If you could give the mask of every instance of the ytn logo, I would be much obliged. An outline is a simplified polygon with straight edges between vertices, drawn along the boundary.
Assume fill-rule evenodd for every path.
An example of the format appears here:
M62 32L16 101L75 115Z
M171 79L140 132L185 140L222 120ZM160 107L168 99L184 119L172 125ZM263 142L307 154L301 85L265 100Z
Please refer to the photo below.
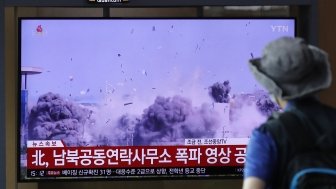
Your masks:
M288 25L271 25L272 32L288 32L289 30L289 29Z

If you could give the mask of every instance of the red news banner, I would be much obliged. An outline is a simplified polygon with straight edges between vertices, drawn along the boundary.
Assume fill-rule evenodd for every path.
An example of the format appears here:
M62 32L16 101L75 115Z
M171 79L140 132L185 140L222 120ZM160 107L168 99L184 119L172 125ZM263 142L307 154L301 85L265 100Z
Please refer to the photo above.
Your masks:
M219 166L242 167L245 162L246 145L217 145L193 145L171 146L122 146L104 147L65 147L61 141L28 141L27 158L27 169L32 169L36 170L41 169L45 170L52 169L73 169L108 168L144 168L149 167L204 167Z

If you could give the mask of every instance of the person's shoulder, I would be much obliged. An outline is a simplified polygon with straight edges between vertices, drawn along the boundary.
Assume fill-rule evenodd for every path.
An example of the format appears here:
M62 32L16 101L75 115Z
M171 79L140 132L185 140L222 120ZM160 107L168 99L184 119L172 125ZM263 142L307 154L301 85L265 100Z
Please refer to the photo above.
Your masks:
M258 132L265 133L269 132L270 129L275 129L275 128L280 126L280 122L279 120L280 116L283 116L281 115L287 112L275 112L266 120L268 121L266 121L257 128L256 129Z
M336 108L317 99L313 99L315 100L307 101L300 101L295 103L295 109L294 113L297 111L301 112L309 118L312 122L317 123L321 122L321 120L333 120L330 122L335 122L336 118Z

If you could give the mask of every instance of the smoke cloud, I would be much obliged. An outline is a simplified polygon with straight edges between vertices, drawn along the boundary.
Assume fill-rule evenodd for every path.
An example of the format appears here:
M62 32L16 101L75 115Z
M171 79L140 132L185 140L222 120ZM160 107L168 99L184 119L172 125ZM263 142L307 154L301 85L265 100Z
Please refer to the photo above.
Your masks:
M261 92L253 94L227 95L230 91L229 80L222 83L216 82L211 88L213 99L221 103L225 103L230 102L229 106L230 112L226 114L224 109L216 108L212 105L208 104L203 104L199 106L193 106L191 99L179 96L167 97L158 96L151 105L144 109L141 115L135 112L131 114L130 108L134 105L126 106L120 105L120 109L116 107L116 104L85 106L68 101L57 94L50 93L40 96L36 104L31 110L28 119L28 138L31 140L61 140L68 146L82 146L87 145L94 146L98 145L103 146L163 145L169 145L184 144L184 139L189 138L212 138L222 136L224 125L229 134L226 134L227 137L245 137L249 135L252 129L258 126L274 111L278 111L279 107L271 101L267 95ZM224 119L230 120L228 125L223 122Z
M167 98L159 96L155 100L154 104L145 109L139 124L135 127L135 136L134 141L136 145L144 145L163 144L168 145L174 143L184 143L184 138L191 138L195 137L200 138L209 137L213 137L219 125L218 116L214 116L209 106L204 105L199 109L193 108L191 101L180 96L175 96L171 98Z
M140 119L133 115L125 114L118 119L116 126L111 133L114 140L113 142L112 140L113 145L124 146L132 146L134 143L134 139L133 141L135 130L136 125L138 125L140 121Z
M229 97L229 93L231 89L229 81L225 81L222 83L217 82L213 84L210 88L209 93L213 100L218 103L228 103L230 99Z
M62 139L64 143L68 146L76 146L82 144L83 130L84 125L90 123L91 111L71 102L65 100L57 94L51 93L50 92L39 97L36 105L32 108L28 118L28 138L31 140L47 140Z
M267 116L267 117L272 115L272 113L280 110L280 107L275 103L271 100L269 96L264 95L260 97L259 98L256 103L257 106L259 111L264 115Z
M267 117L272 115L273 112L281 110L279 106L273 102L271 100L267 92L262 90L258 90L253 93L249 94L244 94L234 95L230 102L230 126L231 136L229 137L234 137L249 136L252 130L257 127L261 124L266 121Z

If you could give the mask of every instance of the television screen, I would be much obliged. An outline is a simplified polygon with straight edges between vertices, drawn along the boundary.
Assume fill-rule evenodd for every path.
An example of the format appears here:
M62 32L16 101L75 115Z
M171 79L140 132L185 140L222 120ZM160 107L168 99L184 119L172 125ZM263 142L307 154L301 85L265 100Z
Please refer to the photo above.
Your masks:
M246 146L252 129L258 126L274 111L281 111L279 107L269 99L269 95L254 79L248 68L248 60L261 55L264 45L280 36L295 36L295 20L290 18L262 19L96 19L91 18L81 19L57 19L21 18L19 23L20 39L20 76L19 131L19 180L24 181L82 179L207 178L230 177L241 177L245 160Z

